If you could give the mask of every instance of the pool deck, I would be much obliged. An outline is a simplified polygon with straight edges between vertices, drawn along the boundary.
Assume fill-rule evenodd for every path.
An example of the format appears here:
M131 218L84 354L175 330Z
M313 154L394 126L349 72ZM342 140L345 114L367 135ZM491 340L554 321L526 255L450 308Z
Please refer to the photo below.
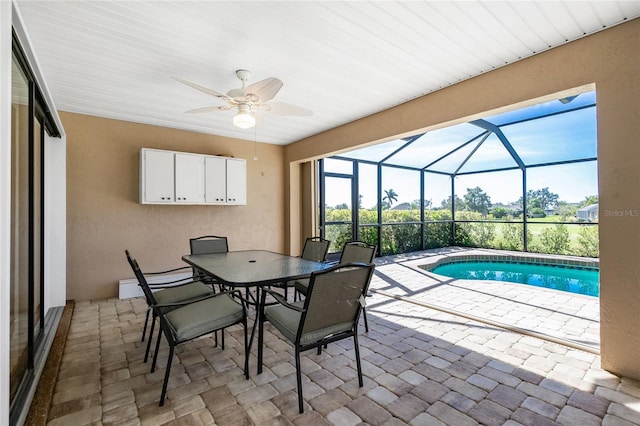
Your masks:
M298 413L294 357L291 344L268 322L265 326L265 354L263 374L256 374L256 348L250 356L250 380L246 380L241 369L244 358L242 326L236 325L225 331L225 350L214 346L212 336L204 336L177 347L165 406L157 407L168 351L165 338L159 350L159 369L152 374L143 360L146 343L139 340L147 309L143 298L84 301L71 306L67 341L57 346L61 359L54 390L46 391L52 397L47 426L116 425L282 425L397 426L401 425L466 426L578 425L583 426L640 426L640 381L616 376L600 369L600 356L463 317L469 312L593 343L597 343L598 298L495 282L463 283L439 278L417 267L434 257L463 253L466 249L447 249L378 259L367 308L370 331L366 332L360 320L359 342L365 386L358 386L352 341L345 340L329 345L320 355L314 350L303 352L301 361L305 414ZM458 309L459 316L427 308L420 304L437 304L443 309Z
M372 297L368 299L368 310L384 309L391 297L414 303L418 306L424 306L487 320L490 324L531 333L539 337L563 341L597 353L600 347L599 298L555 290L505 282L474 280L460 280L438 275L421 268L451 257L500 256L511 254L520 258L540 259L547 258L559 263L593 266L597 259L480 249L451 247L385 257L376 259L376 272L371 284Z

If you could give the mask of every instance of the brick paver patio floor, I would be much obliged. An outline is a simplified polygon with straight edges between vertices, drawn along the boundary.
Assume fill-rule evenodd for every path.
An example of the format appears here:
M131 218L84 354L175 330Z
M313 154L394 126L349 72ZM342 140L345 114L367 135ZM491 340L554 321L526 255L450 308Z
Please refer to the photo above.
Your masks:
M255 344L250 361L251 377L245 381L241 368L243 360L242 329L236 325L226 332L225 350L214 347L212 337L204 337L177 347L165 407L158 406L167 353L166 345L160 346L159 369L153 375L142 361L146 344L139 342L147 304L140 298L125 300L113 299L76 303L47 425L119 424L124 425L324 425L478 425L640 425L640 382L618 377L599 369L600 359L596 354L426 307L426 303L480 316L598 348L598 305L595 297L577 302L570 296L528 288L520 295L512 285L485 283L480 288L459 281L441 282L418 268L423 255L379 259L368 304L369 334L360 326L360 343L364 374L364 388L358 388L352 341L333 343L319 356L314 350L303 353L302 361L305 414L298 414L293 349L268 323L266 327L264 373L256 375ZM407 297L400 301L384 294Z

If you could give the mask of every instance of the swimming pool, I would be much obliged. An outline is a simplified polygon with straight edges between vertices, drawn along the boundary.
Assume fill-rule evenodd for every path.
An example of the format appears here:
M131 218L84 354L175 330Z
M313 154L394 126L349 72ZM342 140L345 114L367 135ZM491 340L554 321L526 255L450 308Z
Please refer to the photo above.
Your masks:
M599 270L592 268L579 268L560 265L549 265L532 263L512 262L466 261L459 261L441 264L430 270L434 273L458 279L487 280L505 281L542 287L591 296L599 296Z

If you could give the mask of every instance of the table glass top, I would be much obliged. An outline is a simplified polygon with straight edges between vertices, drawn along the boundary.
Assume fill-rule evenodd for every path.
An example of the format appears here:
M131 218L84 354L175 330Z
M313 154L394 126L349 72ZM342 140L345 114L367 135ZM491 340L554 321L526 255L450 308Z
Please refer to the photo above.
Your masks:
M316 262L263 250L250 250L246 251L236 251L224 253L189 255L182 256L184 261L208 273L219 280L232 285L245 286L274 283L308 277L312 272L321 270L331 266L324 263Z

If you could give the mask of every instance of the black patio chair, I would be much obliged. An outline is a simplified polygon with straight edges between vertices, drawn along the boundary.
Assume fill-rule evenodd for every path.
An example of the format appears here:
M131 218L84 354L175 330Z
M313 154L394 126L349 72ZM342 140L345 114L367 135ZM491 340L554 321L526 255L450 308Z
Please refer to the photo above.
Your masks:
M224 253L228 252L228 242L227 237L215 236L209 236L209 235L190 239L190 250L191 254L203 254ZM210 276L194 267L193 269L194 276L198 277L213 284L217 284L221 287L220 283L214 281Z
M176 280L160 283L146 283L153 290L157 301L162 304L167 304L185 302L195 300L213 293L212 288L201 281L192 276L180 280ZM148 307L146 314L141 341L144 341L148 325L150 312L152 315L152 322L144 358L144 362L147 362L154 330L155 326L156 316L151 307L151 302L145 293L145 297ZM187 266L160 272L145 273L145 278L151 276L157 276L182 270L190 270L191 268ZM126 257L134 273L132 260L133 258L128 250L125 250ZM138 284L141 288L142 285L138 279Z
M372 263L376 253L377 247L360 241L355 241L346 243L343 249L338 263L347 263L352 262L365 263L367 264ZM306 295L309 282L309 279L301 279L295 281L294 284L296 295L301 294ZM366 310L363 306L363 316L366 332L369 331L368 323L366 314Z
M334 266L322 271L312 273L307 290L307 296L304 301L289 303L277 292L265 288L262 294L259 313L258 374L262 373L264 333L264 322L269 321L294 347L299 407L300 414L304 411L301 373L300 352L316 348L319 354L323 345L344 339L353 337L359 385L363 386L362 372L357 333L359 317L363 307L362 303L366 294L374 268L373 264L347 263ZM279 303L269 306L265 306L266 294L270 295Z
M305 243L300 258L307 260L318 262L325 262L331 241L318 237L310 237L305 240ZM273 286L276 287L283 288L285 300L287 299L288 292L288 288L294 286L294 283L288 282L284 282Z
M190 239L190 250L191 254L203 254L224 253L228 252L228 242L227 237L208 235ZM211 285L215 293L215 286L217 285L220 291L227 290L222 283L218 282L211 276L196 268L193 268L194 276ZM224 351L224 332L222 329L221 334L221 346ZM216 331L215 336L215 345L217 348L218 342L218 335Z
M152 363L151 373L155 371L161 338L163 334L169 343L169 352L159 405L163 407L165 399L175 346L177 345L231 326L241 323L244 329L244 345L245 349L244 372L246 379L249 379L248 360L247 310L238 293L238 298L231 297L232 292L226 291L215 294L211 293L194 301L163 304L158 303L153 292L147 282L135 259L131 257L131 264L137 278L141 285L146 297L151 301L151 306L159 320L161 332L158 337Z

